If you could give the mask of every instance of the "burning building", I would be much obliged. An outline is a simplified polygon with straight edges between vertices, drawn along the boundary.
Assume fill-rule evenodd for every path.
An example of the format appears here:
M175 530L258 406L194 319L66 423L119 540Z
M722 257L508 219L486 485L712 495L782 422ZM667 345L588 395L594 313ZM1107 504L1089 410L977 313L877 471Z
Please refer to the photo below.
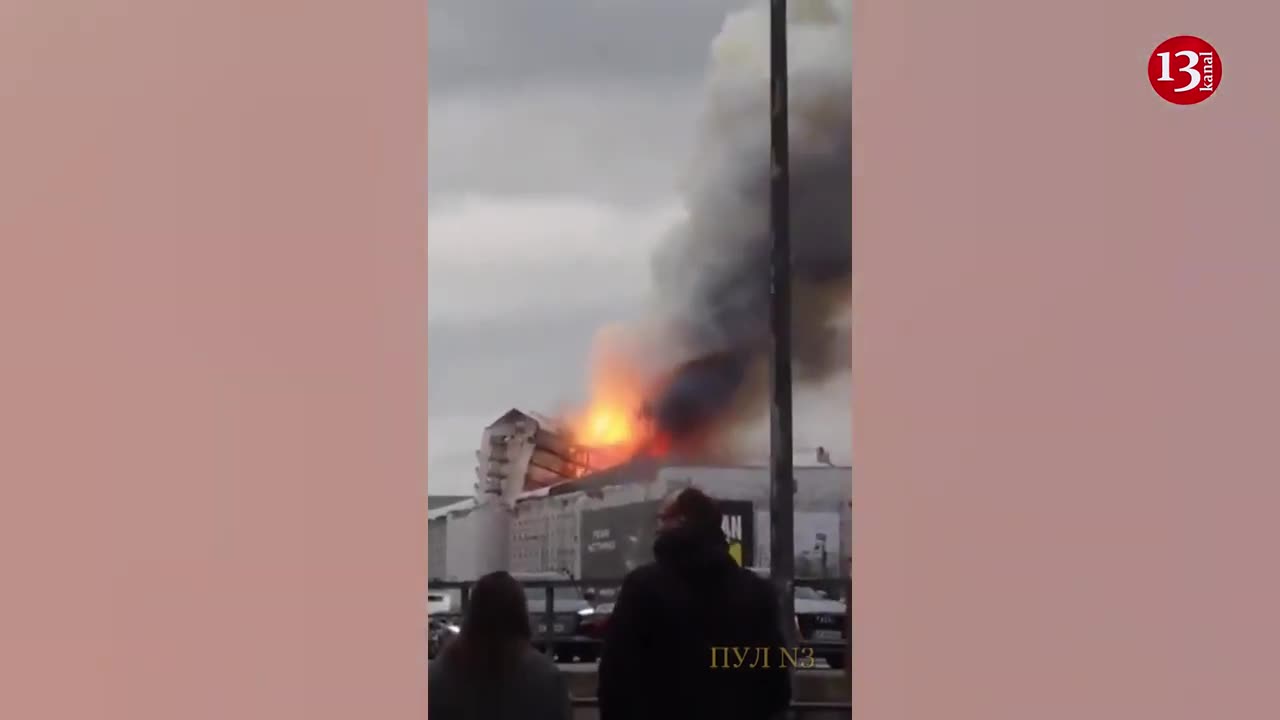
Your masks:
M481 494L495 494L512 499L523 493L547 488L578 479L627 462L646 450L641 448L641 431L635 430L635 442L631 442L633 430L627 430L626 434L606 435L609 444L603 444L590 433L611 433L614 421L608 410L598 410L586 419L586 430L576 430L543 415L512 409L487 426L482 434L481 449L477 451L477 491ZM637 418L634 423L637 428L643 423Z
M699 487L722 502L726 533L739 549L738 557L745 565L769 564L769 472L765 466L692 462L640 453L618 463L613 455L593 466L591 449L574 445L553 421L513 409L484 429L478 471L477 497L429 512L429 571L432 578L466 580L496 569L524 572L562 572L585 578L614 578L650 559L657 506L668 493L690 486ZM795 531L796 563L800 576L847 576L851 468L821 463L796 467Z
M431 574L465 579L490 570L622 571L646 555L654 502L673 489L694 484L725 502L749 503L733 510L744 553L753 562L767 562L768 471L762 466L744 466L731 449L736 430L763 411L770 346L770 71L768 7L760 2L728 17L711 46L705 101L684 188L683 215L659 242L652 266L653 299L638 322L601 329L592 350L589 402L551 419L512 409L484 430L478 458L476 500L431 512ZM821 382L850 369L852 125L852 3L847 0L802 0L788 8L791 219L792 367L798 382ZM797 549L828 542L847 543L850 469L827 465L796 468L796 532L807 527L804 512L823 517L820 541L796 536ZM847 558L846 547L823 547L824 558Z

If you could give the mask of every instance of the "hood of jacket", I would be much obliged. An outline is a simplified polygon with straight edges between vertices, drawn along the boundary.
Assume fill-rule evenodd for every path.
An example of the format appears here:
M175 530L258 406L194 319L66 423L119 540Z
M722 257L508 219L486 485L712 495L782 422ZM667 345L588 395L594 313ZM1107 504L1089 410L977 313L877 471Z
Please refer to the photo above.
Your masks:
M737 566L730 554L727 541L719 527L712 530L700 530L686 526L665 531L659 534L654 543L654 558L660 565L679 575L692 581L719 577Z

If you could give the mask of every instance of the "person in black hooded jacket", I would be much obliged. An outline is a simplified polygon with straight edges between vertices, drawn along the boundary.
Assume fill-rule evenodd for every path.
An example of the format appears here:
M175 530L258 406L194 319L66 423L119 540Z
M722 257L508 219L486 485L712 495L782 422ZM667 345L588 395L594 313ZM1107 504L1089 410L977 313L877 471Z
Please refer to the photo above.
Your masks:
M791 702L790 676L778 653L784 642L779 607L771 584L734 562L720 524L720 512L714 500L695 488L687 488L665 503L659 513L654 562L633 570L624 580L606 631L600 664L598 693L601 720L764 720L778 716Z

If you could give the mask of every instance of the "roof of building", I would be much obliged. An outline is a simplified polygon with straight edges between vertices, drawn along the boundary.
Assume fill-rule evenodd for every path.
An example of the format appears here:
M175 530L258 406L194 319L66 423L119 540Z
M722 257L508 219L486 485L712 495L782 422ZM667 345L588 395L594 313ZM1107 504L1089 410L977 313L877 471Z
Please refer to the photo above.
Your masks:
M581 479L552 486L549 490L550 496L582 491L599 490L603 488L640 482L655 481L662 470L668 468L728 468L735 467L757 469L763 471L768 471L768 465L752 464L737 465L718 463L689 463L670 460L666 461L649 458L640 458L605 470L590 474ZM792 468L798 472L809 470L834 470L852 471L849 465L796 465Z
M457 504L463 501L471 499L472 495L432 495L428 494L428 510L434 510Z
M552 486L549 490L549 494L554 495L583 491L597 490L612 486L656 480L659 470L668 463L651 458L641 458L590 474L580 479Z

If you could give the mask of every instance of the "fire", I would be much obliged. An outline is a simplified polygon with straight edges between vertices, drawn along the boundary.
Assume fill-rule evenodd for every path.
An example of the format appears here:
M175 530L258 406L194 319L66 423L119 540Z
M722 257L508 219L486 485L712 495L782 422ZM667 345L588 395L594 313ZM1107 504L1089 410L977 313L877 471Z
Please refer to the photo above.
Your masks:
M628 444L636 438L636 431L633 420L628 417L628 409L602 404L590 409L577 434L579 443L589 446L615 446Z
M561 425L578 448L585 451L584 467L591 471L603 470L643 457L658 459L677 457L705 456L715 450L716 437L703 428L681 430L677 436L659 424L651 411L655 403L670 387L674 376L690 367L709 366L714 372L724 364L723 356L707 356L682 363L672 363L670 356L661 356L653 350L667 340L660 327L629 325L603 327L594 339L590 364L589 400L575 411L564 412L559 418Z
M600 458L609 457L608 465L620 462L647 445L648 430L642 411L645 405L645 374L633 363L625 330L621 328L607 328L597 336L593 354L590 399L585 408L570 418L569 426L576 443L593 450L604 451L596 456Z
M575 442L588 448L607 449L620 453L632 452L644 442L645 430L641 415L643 404L642 394L633 386L619 383L615 378L612 382L596 382L590 403L570 422Z

